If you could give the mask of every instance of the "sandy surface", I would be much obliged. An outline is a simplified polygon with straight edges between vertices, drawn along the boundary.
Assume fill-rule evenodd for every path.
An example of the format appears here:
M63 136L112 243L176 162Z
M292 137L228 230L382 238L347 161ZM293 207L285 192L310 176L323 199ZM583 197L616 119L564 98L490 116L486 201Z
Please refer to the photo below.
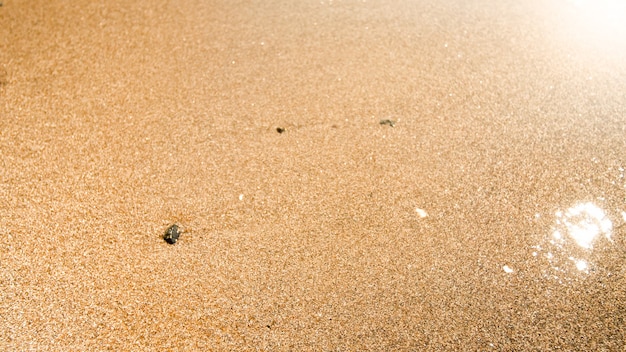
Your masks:
M585 1L421 1L417 0L303 1L120 1L5 0L0 11L0 350L103 350L316 350L621 350L626 344L626 106L626 31L622 8L598 8ZM175 222L185 230L175 245L162 240L167 227Z

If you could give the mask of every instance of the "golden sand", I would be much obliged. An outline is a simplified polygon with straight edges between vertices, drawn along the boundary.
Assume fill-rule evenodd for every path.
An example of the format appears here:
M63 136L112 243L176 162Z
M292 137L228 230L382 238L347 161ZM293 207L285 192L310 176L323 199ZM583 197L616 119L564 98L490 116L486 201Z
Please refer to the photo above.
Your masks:
M356 350L619 350L625 348L626 324L626 176L626 43L619 8L598 9L583 1L331 1L121 1L5 0L0 11L0 350L113 351L216 350ZM167 244L162 237L173 223L183 231L176 245Z

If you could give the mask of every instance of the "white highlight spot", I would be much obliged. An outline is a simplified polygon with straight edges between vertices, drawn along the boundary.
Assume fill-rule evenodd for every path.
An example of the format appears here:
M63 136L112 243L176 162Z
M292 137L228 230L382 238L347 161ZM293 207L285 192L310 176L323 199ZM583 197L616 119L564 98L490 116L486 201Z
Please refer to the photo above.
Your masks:
M611 240L612 223L607 217L603 210L592 203L583 203L568 209L564 214L557 214L565 225L565 229L571 238L581 247L588 249L592 248L592 244L597 237L602 234L609 240Z
M512 273L515 271L507 265L505 265L504 264L503 269L506 273Z
M428 214L425 210L418 208L415 209L415 210L418 215L419 216L421 217L419 218L424 218L428 216Z
M239 200L242 201L244 197L244 195L242 194L239 195Z
M576 266L579 271L584 271L588 269L588 263L583 260L577 260L576 262Z

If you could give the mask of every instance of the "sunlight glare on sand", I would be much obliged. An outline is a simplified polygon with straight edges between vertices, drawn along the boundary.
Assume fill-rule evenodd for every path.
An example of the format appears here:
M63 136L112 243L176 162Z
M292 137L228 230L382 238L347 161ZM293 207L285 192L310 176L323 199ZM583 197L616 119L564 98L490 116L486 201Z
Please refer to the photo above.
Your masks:
M581 247L587 249L591 248L593 242L599 235L604 234L607 239L611 240L612 222L606 216L603 210L592 203L582 203L566 210L565 213L561 212L557 212L557 224L562 224L566 230L567 234ZM560 231L556 236L557 230L554 236L556 240L561 239Z
M579 271L585 271L588 269L588 265L586 261L582 260L576 260L575 262L576 266Z
M612 238L613 224L603 209L591 202L582 202L564 210L560 210L555 213L555 225L545 241L532 247L532 257L539 259L543 258L548 261L551 273L548 277L563 280L573 277L574 273L580 273L587 274L594 271L595 262L592 260L594 249L602 250L603 244L608 243L601 238L606 239L609 243L613 242Z
M626 33L626 1L622 0L571 0L575 10L574 30L583 32L579 38L586 38L599 40L603 39L607 40L618 39L622 34Z

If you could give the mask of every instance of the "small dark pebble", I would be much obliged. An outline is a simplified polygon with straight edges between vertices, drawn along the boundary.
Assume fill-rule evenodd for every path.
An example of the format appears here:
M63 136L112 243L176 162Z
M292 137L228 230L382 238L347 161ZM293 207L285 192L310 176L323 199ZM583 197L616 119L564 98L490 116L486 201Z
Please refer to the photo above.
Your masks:
M164 236L164 240L168 243L171 244L175 244L177 241L180 235L179 227L175 224L172 224L167 230Z
M389 125L390 127L394 127L395 123L395 121L388 119L384 119L379 121L380 125Z
M277 130L276 131L281 134L284 132L285 132L285 128L279 127L275 129Z

